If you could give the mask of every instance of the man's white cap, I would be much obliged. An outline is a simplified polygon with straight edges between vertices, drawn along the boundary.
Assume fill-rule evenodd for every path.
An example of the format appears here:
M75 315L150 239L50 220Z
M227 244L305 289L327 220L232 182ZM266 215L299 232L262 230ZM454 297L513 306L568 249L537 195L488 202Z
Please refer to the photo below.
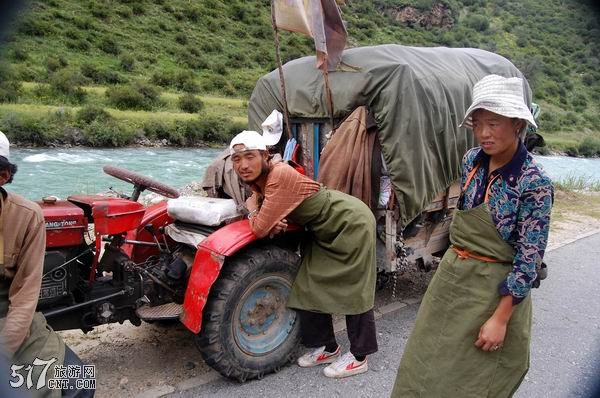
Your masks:
M4 157L6 160L10 160L9 155L10 149L10 145L8 140L4 133L3 134L0 130L0 156Z
M507 78L497 75L492 74L484 77L473 86L473 102L466 112L465 116L459 127L465 127L472 128L472 113L478 109L484 109L503 116L511 118L516 118L524 120L532 126L537 128L534 118L529 108L524 101L523 92L523 82L521 78L515 77Z
M240 152L252 150L260 150L264 151L267 149L265 141L262 135L255 131L251 131L245 130L235 136L232 140L229 147L230 149L230 154L232 155L237 152ZM242 145L245 147L236 150L235 151L233 147L237 145Z
M263 137L266 145L270 146L275 145L279 142L283 131L283 117L282 113L274 109L272 112L265 120L261 125L263 133Z

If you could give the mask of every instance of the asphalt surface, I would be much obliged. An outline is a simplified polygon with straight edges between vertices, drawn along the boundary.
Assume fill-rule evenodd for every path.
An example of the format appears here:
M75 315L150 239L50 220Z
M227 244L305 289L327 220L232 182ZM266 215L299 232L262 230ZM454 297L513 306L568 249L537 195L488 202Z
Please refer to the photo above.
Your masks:
M557 249L546 254L546 261L549 266L549 278L542 282L542 288L533 290L534 320L530 371L515 396L519 398L568 398L572 397L597 398L600 388L600 233L593 235ZM276 374L267 375L264 379L241 383L231 381L213 373L191 382L187 389L165 395L171 397L287 397L388 397L392 389L401 355L415 318L418 304L402 306L383 314L377 321L379 352L369 357L369 372L342 380L331 380L322 375L322 368L302 369L292 364ZM337 334L338 340L343 347L349 347L345 330ZM169 391L156 390L143 393L145 397L160 396Z

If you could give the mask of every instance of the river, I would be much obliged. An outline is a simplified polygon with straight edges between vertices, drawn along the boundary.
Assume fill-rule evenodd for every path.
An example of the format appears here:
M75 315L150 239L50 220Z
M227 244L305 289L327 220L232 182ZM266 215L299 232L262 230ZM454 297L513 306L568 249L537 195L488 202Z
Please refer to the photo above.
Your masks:
M18 165L19 171L14 180L7 188L28 198L37 200L47 195L54 195L63 198L75 193L95 193L106 192L109 187L126 192L131 192L131 185L120 181L103 173L102 167L108 164L131 170L156 179L179 189L192 181L200 181L207 166L222 149L190 148L177 149L171 148L131 148L109 149L74 148L46 149L11 149L11 160ZM562 180L575 175L600 184L600 159L585 159L560 156L535 156L553 180Z

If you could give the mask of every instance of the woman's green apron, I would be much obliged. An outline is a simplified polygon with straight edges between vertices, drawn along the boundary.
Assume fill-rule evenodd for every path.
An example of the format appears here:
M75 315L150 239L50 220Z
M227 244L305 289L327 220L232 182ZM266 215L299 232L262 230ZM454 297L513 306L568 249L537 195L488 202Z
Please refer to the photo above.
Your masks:
M499 302L498 286L510 272L515 250L501 238L493 222L487 202L473 209L455 212L450 230L450 241L454 247L465 249L479 257L489 257L503 262L490 262L471 257L462 259L452 248L446 252L428 288L418 312L414 328L405 348L392 394L393 397L426 397L495 398L510 397L516 390L529 368L529 350L532 306L529 296L514 308L503 345L498 351L484 352L474 345L481 327L494 312Z
M41 313L35 313L29 331L28 335L12 358L8 359L10 365L25 365L18 372L27 380L28 370L25 369L30 365L34 365L35 358L45 361L51 361L55 358L57 359L48 368L46 372L46 380L50 378L54 378L54 367L57 365L63 365L65 353L65 345L59 335L52 330ZM45 366L33 366L31 373L33 386L28 390L29 396L34 397L61 397L61 389L49 390L48 388L36 389L37 383ZM9 307L9 292L11 281L4 278L4 271L0 278L0 319L6 317ZM3 272L4 266L4 245L2 216L0 212L0 252L0 267ZM20 387L21 390L26 390L26 385ZM17 381L17 377L13 377L12 382ZM4 203L2 203L2 210L4 210ZM43 384L47 387L47 382Z
M310 229L302 246L302 264L294 282L288 302L288 307L322 313L352 315L363 313L373 308L376 273L375 242L375 221L371 211L361 200L349 195L322 187L321 190L303 201L287 218Z

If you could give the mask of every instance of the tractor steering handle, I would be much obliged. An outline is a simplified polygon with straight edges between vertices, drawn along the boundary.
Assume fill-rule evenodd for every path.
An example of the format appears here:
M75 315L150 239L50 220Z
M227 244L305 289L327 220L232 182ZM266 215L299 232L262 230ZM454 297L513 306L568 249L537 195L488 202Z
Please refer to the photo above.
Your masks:
M131 200L137 201L141 192L147 189L150 191L169 198L179 198L179 192L174 188L160 182L152 178L144 176L135 172L113 166L107 165L102 168L105 173L123 181L130 183L134 185L134 192L132 193Z

